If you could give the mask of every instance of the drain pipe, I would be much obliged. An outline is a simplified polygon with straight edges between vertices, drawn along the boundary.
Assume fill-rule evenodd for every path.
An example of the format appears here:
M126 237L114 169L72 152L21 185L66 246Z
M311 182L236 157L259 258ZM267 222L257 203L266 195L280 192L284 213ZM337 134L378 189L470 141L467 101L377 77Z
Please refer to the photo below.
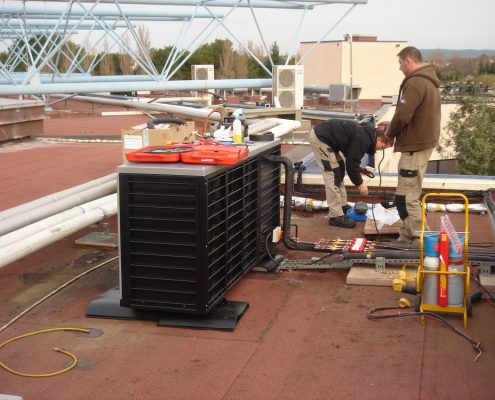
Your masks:
M50 203L44 205L19 214L19 213L4 219L1 224L0 229L0 236L4 235L22 227L33 223L47 217L66 210L80 204L88 202L116 192L117 186L117 182L116 179L105 182L100 185L64 197L59 199L55 199Z
M84 228L100 221L117 213L117 202L113 200L108 203L101 205L93 209L88 212L53 226L47 230L41 231L30 236L22 240L18 241L0 249L0 268L1 268L30 254L42 248L66 237Z

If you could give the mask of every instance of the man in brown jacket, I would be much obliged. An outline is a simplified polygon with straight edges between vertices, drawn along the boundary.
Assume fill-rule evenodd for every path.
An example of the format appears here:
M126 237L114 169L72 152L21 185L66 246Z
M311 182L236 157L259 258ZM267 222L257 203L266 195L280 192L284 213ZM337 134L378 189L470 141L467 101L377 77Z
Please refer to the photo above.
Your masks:
M420 198L422 191L422 184L428 161L439 140L440 130L441 104L439 90L440 82L432 66L423 64L421 52L413 47L406 47L398 53L400 68L405 77L400 87L399 96L395 113L391 121L383 122L379 125L389 125L386 134L391 142L395 141L394 152L401 152L398 168L399 172L398 183L395 195L395 203L402 221L398 242L411 243L419 236L421 228L421 211Z

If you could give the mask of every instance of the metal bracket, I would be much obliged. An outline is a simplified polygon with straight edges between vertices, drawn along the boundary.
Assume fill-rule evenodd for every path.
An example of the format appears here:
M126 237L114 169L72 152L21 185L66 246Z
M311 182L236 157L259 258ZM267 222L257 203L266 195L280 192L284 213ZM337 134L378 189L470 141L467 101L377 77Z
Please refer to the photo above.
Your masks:
M480 276L485 277L487 277L491 275L491 270L492 264L487 263L483 263L481 264L480 265Z
M376 272L384 272L386 268L386 259L383 257L376 257L375 260L375 268Z

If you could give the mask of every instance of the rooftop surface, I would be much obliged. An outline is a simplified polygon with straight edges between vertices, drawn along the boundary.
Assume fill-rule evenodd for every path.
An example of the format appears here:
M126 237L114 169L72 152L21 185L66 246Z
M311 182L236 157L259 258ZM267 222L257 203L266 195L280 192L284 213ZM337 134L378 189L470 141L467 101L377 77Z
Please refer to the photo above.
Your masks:
M467 330L462 327L462 317L447 316L448 321L482 343L485 352L476 363L472 362L476 353L466 341L435 321L429 320L423 326L417 317L371 321L365 316L372 307L396 306L400 297L412 297L394 292L390 287L346 286L347 270L315 271L249 272L225 297L250 304L233 332L160 327L153 321L118 320L87 318L85 313L89 303L107 290L118 286L118 260L112 260L59 292L0 333L0 342L24 333L58 327L98 328L104 333L94 339L83 333L55 333L31 337L8 345L0 350L0 361L14 369L34 373L51 372L68 366L68 359L52 351L52 347L61 347L75 354L80 360L75 369L59 376L38 379L19 377L0 369L0 393L21 396L25 399L390 399L443 399L492 398L495 391L493 373L495 366L495 312L486 301L476 303ZM113 173L122 160L121 145L114 143L68 143L25 140L0 146L1 210ZM77 247L73 242L94 229L88 228L0 269L0 325L4 324L35 302L73 277L116 256L116 252ZM45 120L44 136L120 136L120 129L144 122L148 117L98 117L88 112L86 116ZM294 211L292 221L298 224L301 240L316 241L322 238L351 238L362 233L362 224L355 230L343 230L328 226L324 211L307 215ZM472 241L494 242L491 226L486 217L472 215ZM322 253L290 252L280 244L275 249L290 259L307 260ZM109 219L111 232L117 232L116 216ZM430 215L430 224L436 223Z

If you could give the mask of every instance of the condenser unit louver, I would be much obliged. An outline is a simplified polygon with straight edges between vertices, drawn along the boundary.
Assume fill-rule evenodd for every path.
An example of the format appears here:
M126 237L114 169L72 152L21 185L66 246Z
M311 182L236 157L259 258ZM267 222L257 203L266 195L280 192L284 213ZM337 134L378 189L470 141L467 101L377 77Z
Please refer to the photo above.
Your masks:
M285 65L283 66L274 66L272 78L273 86L273 97L278 99L281 107L297 109L301 108L304 104L304 86L303 65Z

